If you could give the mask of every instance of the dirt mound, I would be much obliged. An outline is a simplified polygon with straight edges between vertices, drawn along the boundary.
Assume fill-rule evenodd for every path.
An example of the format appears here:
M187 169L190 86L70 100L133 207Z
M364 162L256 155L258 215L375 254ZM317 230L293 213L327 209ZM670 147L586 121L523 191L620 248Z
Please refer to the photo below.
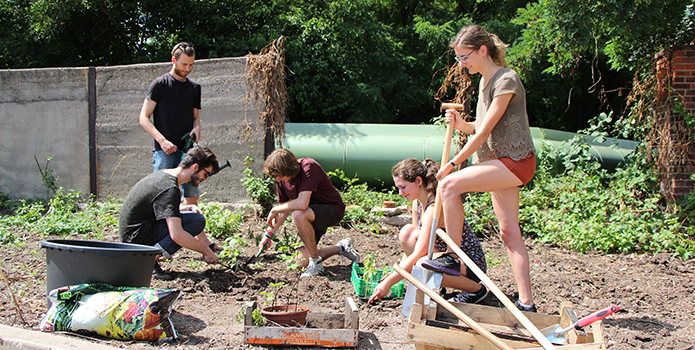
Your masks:
M695 261L683 261L666 254L648 255L616 255L597 253L580 254L528 241L534 297L541 313L556 314L562 301L570 302L581 317L615 303L621 306L621 311L604 319L604 334L610 349L693 349L695 340ZM178 288L186 294L175 304L172 320L181 337L174 345L179 349L246 349L261 348L244 344L243 326L235 319L244 302L262 297L260 293L271 288L270 283L277 280L288 282L285 267L272 251L258 260L265 266L238 271L230 271L220 266L210 266L199 260L199 254L183 250L170 262L163 263L163 267L174 279L167 281L154 280L151 286L159 288ZM20 246L2 246L3 271L16 298L25 324L21 320L6 283L2 283L0 301L0 324L36 329L46 311L45 286L45 252L39 248L39 242L47 237L25 234L25 243ZM414 348L406 339L407 319L400 312L402 300L383 300L375 305L367 305L355 298L360 310L360 349L393 349ZM302 280L299 285L299 300L317 312L343 312L345 296L355 297L351 282L349 261L334 257L324 262L328 275ZM351 237L359 253L374 252L382 262L390 266L400 258L396 227L389 227L384 234L375 235L343 228L332 229L322 240L321 244L333 244L345 237ZM516 290L505 247L498 238L494 237L482 241L488 262L489 276L505 294L515 301ZM147 343L94 340L129 349L151 349L163 346ZM244 224L243 232L260 229L262 223L250 221ZM244 259L252 254L256 248L248 247ZM485 303L492 305L499 304L492 296ZM102 240L116 241L118 236L110 235Z

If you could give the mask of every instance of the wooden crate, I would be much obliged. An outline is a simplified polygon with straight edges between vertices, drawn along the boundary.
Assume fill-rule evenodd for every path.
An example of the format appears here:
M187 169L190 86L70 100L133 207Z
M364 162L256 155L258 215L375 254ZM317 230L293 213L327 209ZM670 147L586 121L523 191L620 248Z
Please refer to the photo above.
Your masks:
M245 342L248 344L274 346L285 345L292 345L315 346L331 348L337 348L341 347L354 348L358 346L359 332L359 318L358 309L352 298L348 297L345 303L345 313L316 313L308 312L307 317L307 327L276 327L272 326L258 327L253 325L252 312L258 306L255 302L247 302L245 317Z
M461 321L444 308L434 303L426 306L416 301L413 306L409 319L407 341L413 343L418 350L472 349L487 350L498 349L491 342L468 327ZM543 349L533 337L506 308L499 308L480 305L456 303L451 303L486 329L495 335L512 348L534 350ZM565 335L570 341L565 345L556 345L557 349L568 350L589 350L606 349L601 328L601 320L591 324L591 328L584 331L571 330ZM548 315L525 312L523 313L539 330L557 323L565 328L577 320L576 314L572 308L563 304L560 315Z

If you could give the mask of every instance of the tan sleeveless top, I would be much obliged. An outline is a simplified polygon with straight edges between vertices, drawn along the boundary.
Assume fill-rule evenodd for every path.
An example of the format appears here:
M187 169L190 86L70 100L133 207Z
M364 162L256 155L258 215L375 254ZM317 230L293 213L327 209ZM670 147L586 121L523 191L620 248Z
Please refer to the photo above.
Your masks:
M495 96L512 93L513 95L505 112L492 131L485 143L473 154L473 164L504 157L508 157L515 161L519 161L536 154L531 135L526 107L526 96L524 87L517 74L514 70L507 68L500 68L487 83L486 87L480 92L476 112L475 128L477 133Z

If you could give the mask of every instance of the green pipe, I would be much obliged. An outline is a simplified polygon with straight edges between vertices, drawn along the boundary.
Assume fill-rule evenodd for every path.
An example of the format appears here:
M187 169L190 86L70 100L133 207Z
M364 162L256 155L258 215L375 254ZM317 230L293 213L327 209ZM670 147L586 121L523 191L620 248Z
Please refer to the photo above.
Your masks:
M339 169L344 171L348 178L356 177L374 187L392 187L391 169L394 164L406 158L424 159L429 158L440 161L443 153L445 128L432 125L369 124L287 123L286 128L286 138L284 145L299 157L310 157L318 161L327 172ZM604 142L598 142L594 137L587 137L587 142L590 146L591 155L598 159L605 168L613 169L619 163L625 160L628 154L633 151L638 142L632 141L606 138ZM548 129L530 128L537 150L544 144L550 147L561 149L567 147L561 143L571 139L578 134ZM450 158L455 155L456 147L452 146ZM340 180L334 179L335 184L340 185Z

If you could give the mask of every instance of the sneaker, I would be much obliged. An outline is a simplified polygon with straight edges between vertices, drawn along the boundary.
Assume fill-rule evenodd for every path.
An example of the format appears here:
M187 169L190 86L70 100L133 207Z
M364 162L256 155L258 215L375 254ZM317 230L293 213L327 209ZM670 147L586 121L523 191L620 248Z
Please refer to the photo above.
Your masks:
M353 244L350 238L346 238L338 242L338 246L340 247L339 255L341 255L341 264L343 263L342 256L352 261L352 263L359 263L360 258L359 255L354 248Z
M459 293L454 297L447 301L454 302L465 303L476 304L482 301L486 298L488 294L488 290L485 286L481 284L481 289L474 293L467 292L463 291Z
M422 267L426 268L426 269L454 276L461 276L460 269L460 262L455 259L453 253L449 253L443 255L436 259L426 260L422 262Z
M527 312L531 312L536 313L537 311L535 304L533 304L529 307L522 306L519 300L516 300L514 304L519 310Z
M172 277L163 270L160 265L158 261L155 261L155 263L152 275L153 278L159 280L172 280Z
M322 263L322 259L320 258L316 259L310 258L307 266L305 271L300 275L300 278L305 278L324 273L324 269Z

